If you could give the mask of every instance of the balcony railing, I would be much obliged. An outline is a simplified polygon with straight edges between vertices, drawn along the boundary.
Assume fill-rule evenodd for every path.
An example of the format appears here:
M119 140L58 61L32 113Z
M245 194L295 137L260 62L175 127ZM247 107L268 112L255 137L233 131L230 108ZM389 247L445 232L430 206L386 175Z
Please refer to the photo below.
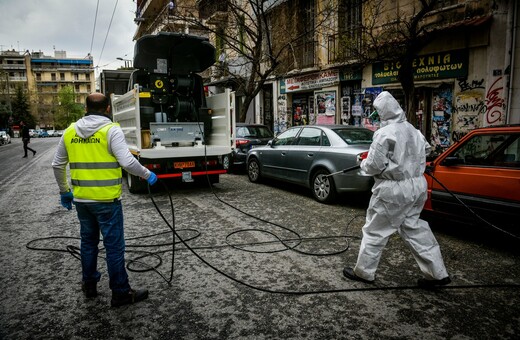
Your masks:
M207 19L220 12L227 13L228 9L227 2L225 1L203 0L198 1L199 17L201 19Z
M349 31L343 32L328 36L328 62L331 63L345 62L357 58L357 57L361 51L362 45L360 30L353 30Z

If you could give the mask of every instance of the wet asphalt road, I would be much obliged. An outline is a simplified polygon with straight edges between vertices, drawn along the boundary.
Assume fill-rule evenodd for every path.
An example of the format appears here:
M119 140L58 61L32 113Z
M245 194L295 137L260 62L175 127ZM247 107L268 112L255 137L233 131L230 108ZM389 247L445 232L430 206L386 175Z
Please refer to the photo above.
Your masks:
M274 182L258 185L250 183L244 174L225 175L212 191L204 185L170 185L175 217L173 221L166 189L154 189L154 199L167 220L188 243L200 258L180 244L176 244L173 278L169 285L172 263L171 231L159 215L147 195L131 195L126 190L123 197L127 246L127 259L157 267L157 271L140 271L145 267L137 262L130 263L130 282L133 287L150 289L150 298L138 304L117 308L110 308L110 294L104 261L100 259L99 268L103 275L98 288L99 298L87 300L80 291L81 263L66 248L79 246L77 215L62 208L50 165L58 138L32 140L31 145L38 153L23 160L21 139L14 138L12 144L0 148L0 339L516 339L520 333L520 253L518 245L488 232L454 225L446 220L433 228L454 283L447 288L434 291L419 290L415 285L420 273L411 255L397 235L391 238L382 258L375 286L343 279L341 272L343 265L355 263L367 200L356 196L343 197L335 205L323 205L314 201L306 190ZM142 258L143 252L151 252L155 255ZM241 284L228 277L245 282ZM339 253L328 256L315 255Z

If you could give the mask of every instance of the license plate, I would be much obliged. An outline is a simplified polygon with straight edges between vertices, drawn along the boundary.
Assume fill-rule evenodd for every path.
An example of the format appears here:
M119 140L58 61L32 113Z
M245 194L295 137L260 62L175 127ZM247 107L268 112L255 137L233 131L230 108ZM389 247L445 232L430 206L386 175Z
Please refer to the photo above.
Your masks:
M195 162L193 161L189 161L185 162L174 162L174 168L178 169L191 168L195 167Z

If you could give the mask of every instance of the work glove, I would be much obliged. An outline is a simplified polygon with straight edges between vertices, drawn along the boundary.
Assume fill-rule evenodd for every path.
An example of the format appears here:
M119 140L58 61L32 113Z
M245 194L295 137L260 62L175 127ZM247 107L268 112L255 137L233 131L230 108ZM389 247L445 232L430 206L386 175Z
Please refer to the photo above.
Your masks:
M72 209L72 202L74 197L72 192L68 192L60 194L61 198L61 205L67 209L70 210Z
M148 177L147 181L151 187L153 185L157 182L157 176L154 174L156 173L150 172L150 176Z

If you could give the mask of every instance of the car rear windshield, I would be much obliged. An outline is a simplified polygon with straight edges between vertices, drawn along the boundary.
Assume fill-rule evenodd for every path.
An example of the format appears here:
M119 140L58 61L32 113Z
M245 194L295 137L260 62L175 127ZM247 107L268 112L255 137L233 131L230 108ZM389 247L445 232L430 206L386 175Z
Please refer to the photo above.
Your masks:
M357 129L347 128L343 129L333 129L346 143L351 144L371 144L372 140L373 132L367 129Z
M260 126L240 126L242 127L237 127L237 137L242 138L272 138L273 136L272 132L266 127Z

